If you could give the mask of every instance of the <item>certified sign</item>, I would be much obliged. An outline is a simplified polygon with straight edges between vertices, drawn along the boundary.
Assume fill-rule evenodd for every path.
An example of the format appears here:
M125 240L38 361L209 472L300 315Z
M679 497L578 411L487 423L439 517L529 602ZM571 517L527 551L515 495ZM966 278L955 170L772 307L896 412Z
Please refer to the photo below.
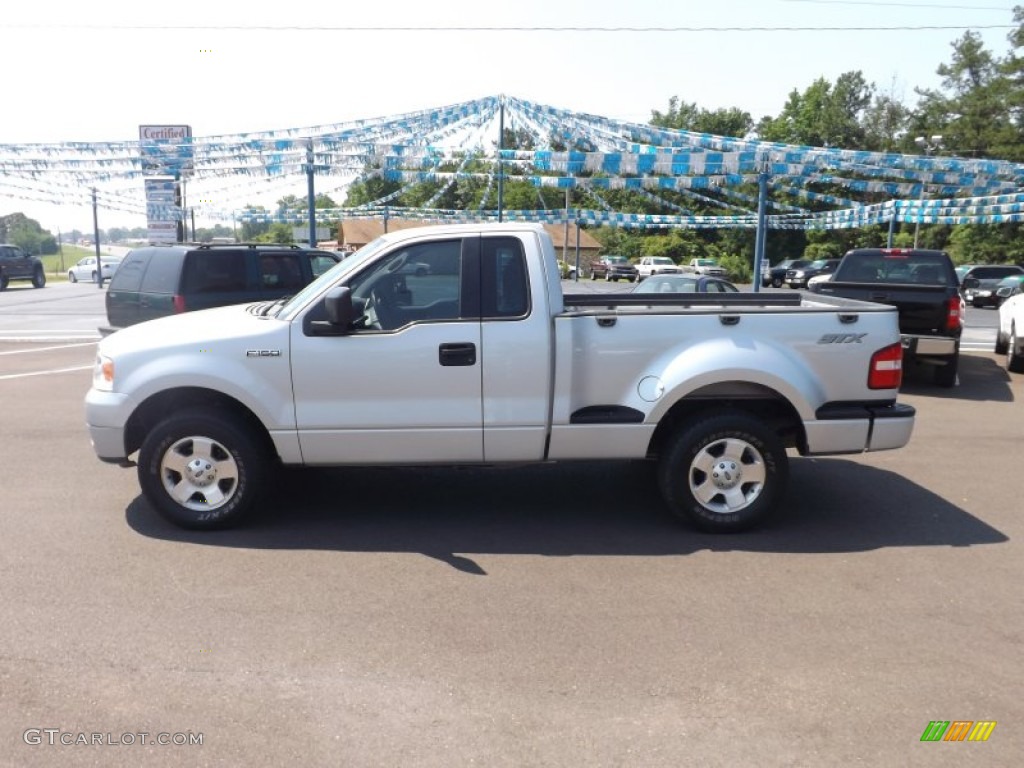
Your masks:
M186 176L191 174L194 169L194 158L191 127L187 125L140 125L139 130L140 152L142 159L143 173L147 176Z

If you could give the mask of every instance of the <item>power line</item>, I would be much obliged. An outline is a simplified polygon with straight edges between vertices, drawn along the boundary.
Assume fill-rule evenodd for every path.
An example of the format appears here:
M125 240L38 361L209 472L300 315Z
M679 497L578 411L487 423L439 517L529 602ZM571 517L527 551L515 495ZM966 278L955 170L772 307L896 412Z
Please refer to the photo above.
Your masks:
M920 3L882 2L867 0L781 0L785 2L801 2L810 4L833 5L876 6L889 8L894 7L917 9L959 10L982 11L1012 12L1014 8L1002 7L986 7L929 3Z
M47 23L43 24L6 24L7 29L101 31L221 31L254 32L323 32L338 33L345 32L368 33L382 32L397 33L405 32L540 33L683 33L762 32L894 32L1017 29L1017 24L941 24L874 26L635 26L452 26L397 25L343 26L309 25L231 25L175 24L147 25L125 24L77 24Z

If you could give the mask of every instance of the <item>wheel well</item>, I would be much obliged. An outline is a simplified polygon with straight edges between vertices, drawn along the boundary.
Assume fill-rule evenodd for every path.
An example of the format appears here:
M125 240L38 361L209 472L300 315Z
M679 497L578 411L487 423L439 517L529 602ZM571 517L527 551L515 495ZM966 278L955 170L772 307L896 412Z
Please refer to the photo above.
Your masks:
M806 448L806 436L802 421L792 404L778 392L767 387L741 382L726 382L710 387L699 389L675 403L659 422L648 446L648 457L655 458L659 455L666 440L684 424L712 409L735 410L742 411L763 420L779 437L787 448L798 448L802 453Z
M154 426L169 415L188 407L203 406L216 408L226 416L231 415L240 420L262 439L270 456L276 456L276 450L267 430L257 416L247 407L235 399L217 391L196 387L184 387L158 393L148 398L133 412L126 425L125 438L126 455L130 455L139 449L146 436Z

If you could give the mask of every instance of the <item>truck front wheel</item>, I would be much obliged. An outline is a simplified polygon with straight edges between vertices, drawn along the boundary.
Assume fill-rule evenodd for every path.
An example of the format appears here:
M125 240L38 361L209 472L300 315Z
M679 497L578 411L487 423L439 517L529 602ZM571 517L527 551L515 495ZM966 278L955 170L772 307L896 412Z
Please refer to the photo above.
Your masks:
M174 524L191 529L211 529L227 527L240 521L259 497L267 461L261 442L248 427L209 408L193 408L165 419L152 429L140 448L138 467L139 482L145 496L161 515Z
M760 522L773 510L784 491L788 475L788 460L784 446L778 436L756 417L741 411L724 410L714 412L684 426L669 442L661 457L658 470L660 490L672 513L706 532L725 533L745 530Z

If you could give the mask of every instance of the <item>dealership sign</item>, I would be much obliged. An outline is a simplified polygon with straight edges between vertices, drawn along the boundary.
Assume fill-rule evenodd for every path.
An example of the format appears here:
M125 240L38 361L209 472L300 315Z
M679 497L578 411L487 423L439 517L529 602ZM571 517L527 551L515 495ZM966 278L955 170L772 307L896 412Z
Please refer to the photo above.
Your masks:
M179 224L183 219L179 185L194 171L194 158L191 127L187 125L141 125L138 130L146 199L148 237L151 242L176 242L179 238Z

